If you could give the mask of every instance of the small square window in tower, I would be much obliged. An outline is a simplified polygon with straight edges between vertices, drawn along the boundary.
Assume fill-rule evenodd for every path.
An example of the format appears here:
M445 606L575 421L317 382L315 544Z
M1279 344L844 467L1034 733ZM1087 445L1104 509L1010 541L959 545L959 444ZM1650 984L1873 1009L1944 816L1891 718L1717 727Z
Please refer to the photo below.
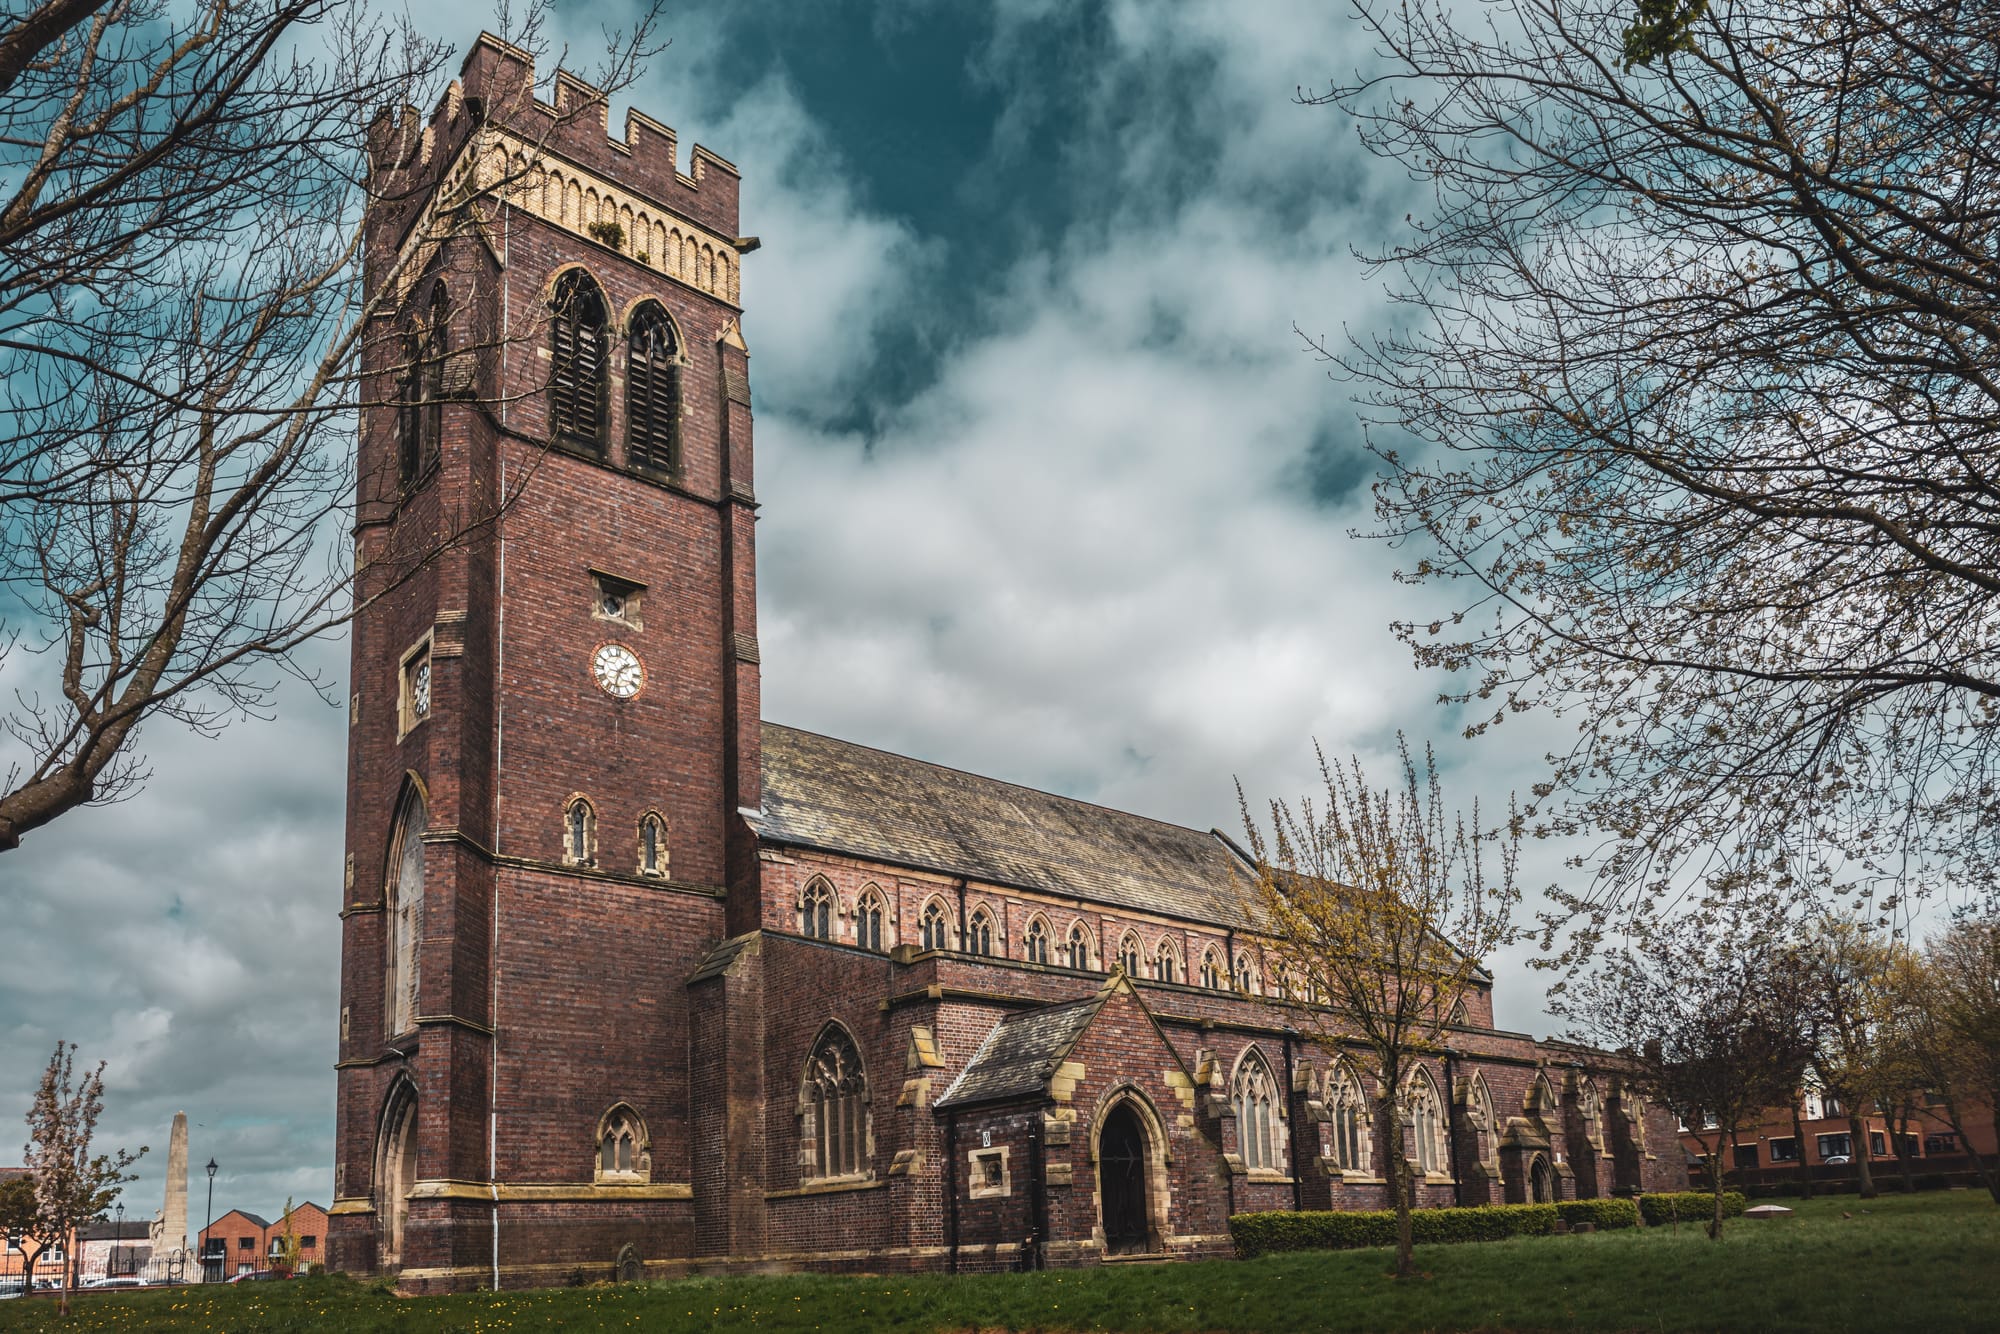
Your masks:
M640 613L646 585L601 572L592 571L592 618L615 622L636 629L644 628Z
M429 636L405 652L400 666L398 698L398 739L406 735L429 716L432 708L432 666Z

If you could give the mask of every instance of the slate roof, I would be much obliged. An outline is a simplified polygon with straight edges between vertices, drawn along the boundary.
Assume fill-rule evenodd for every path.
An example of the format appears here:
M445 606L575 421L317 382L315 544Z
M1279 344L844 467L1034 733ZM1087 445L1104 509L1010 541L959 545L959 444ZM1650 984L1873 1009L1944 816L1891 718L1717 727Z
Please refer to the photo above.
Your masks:
M1232 927L1251 926L1245 904L1246 868L1219 833L1203 832L767 722L762 728L764 805L752 824L765 840L913 867L995 884Z
M1026 1010L1006 1016L994 1026L967 1067L936 1102L938 1108L1027 1097L1042 1091L1112 992L1107 988L1086 999Z

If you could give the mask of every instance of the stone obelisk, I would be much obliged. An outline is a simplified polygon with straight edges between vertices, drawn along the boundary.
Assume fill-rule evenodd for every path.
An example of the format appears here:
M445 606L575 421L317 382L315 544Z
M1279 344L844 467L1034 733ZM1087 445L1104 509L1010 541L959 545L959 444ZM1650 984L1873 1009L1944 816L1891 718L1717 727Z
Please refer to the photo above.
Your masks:
M170 1269L186 1274L187 1230L188 1127L185 1112L177 1112L172 1123L166 1169L165 1195L162 1210L152 1225L150 1266L156 1277L166 1277Z

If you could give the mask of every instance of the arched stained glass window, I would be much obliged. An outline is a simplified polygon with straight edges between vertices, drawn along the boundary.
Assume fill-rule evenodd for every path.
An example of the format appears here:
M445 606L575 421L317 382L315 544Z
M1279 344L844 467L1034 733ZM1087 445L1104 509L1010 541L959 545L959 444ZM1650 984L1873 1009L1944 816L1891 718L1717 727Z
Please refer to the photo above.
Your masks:
M1426 1070L1419 1068L1410 1081L1407 1106L1414 1150L1413 1159L1417 1170L1427 1175L1444 1171L1445 1158L1444 1133L1442 1107L1435 1084Z
M644 1176L647 1163L647 1140L643 1126L636 1114L629 1107L619 1106L608 1113L600 1125L596 1174L599 1178L628 1179Z
M1276 1084L1261 1053L1252 1048L1239 1064L1233 1100L1235 1106L1241 1155L1246 1166L1253 1170L1275 1170L1278 1165L1280 1135Z
M551 439L601 453L604 444L608 369L605 302L596 284L581 270L571 270L563 274L556 284L551 315L551 357L549 391L549 422Z
M1326 1100L1332 1116L1335 1163L1344 1171L1366 1172L1369 1166L1371 1142L1369 1109L1359 1079L1351 1068L1344 1064L1336 1067L1329 1076Z
M586 867L595 864L595 811L589 799L576 795L567 804L564 815L564 837L563 858L566 864Z
M942 904L933 899L926 904L920 918L920 943L923 950L943 950L951 948L950 941L949 918Z
M810 1120L809 1135L811 1159L809 1176L832 1177L856 1174L864 1167L866 1124L866 1083L859 1052L845 1028L830 1024L817 1040L808 1062L803 1101Z
M994 951L993 918L984 906L973 911L968 928L967 951L975 955L990 956Z
M1235 961L1235 988L1245 994L1256 994L1256 974L1251 962L1246 956L1239 954Z
M1170 941L1163 939L1158 946L1155 957L1155 976L1158 980L1171 983L1181 980L1178 957Z
M884 947L884 928L886 909L881 893L871 885L864 889L859 901L856 914L856 943L863 948L880 952Z
M1219 956L1212 947L1204 951L1200 965L1199 982L1202 987L1213 989L1223 989L1225 985L1225 973Z
M1082 923L1076 923L1070 928L1064 948L1065 965L1073 969L1083 970L1091 967L1091 944L1089 932Z
M433 281L425 311L418 317L405 342L399 421L399 481L406 489L421 479L438 456L441 445L444 365L448 350L449 300L444 282Z
M1024 938L1024 958L1030 962L1044 964L1049 963L1049 934L1046 922L1037 916L1030 924Z
M1136 935L1128 932L1121 940L1119 951L1120 966L1128 977L1136 978L1140 976L1140 967L1141 953L1139 940Z
M658 302L648 302L634 316L628 341L627 389L627 429L628 461L632 468L669 475L677 470L681 403L679 346L672 323Z
M396 818L391 866L386 895L388 926L385 1009L389 1035L407 1032L415 1023L421 960L420 944L424 914L424 845L421 836L429 821L422 795L411 785L406 790Z
M664 819L657 812L649 812L639 823L639 871L641 875L664 878L668 873L668 851Z
M829 883L820 877L814 877L803 889L799 902L799 929L802 936L831 941L834 910L834 895Z
M1491 1094L1482 1076L1475 1074L1468 1091L1466 1111L1474 1134L1475 1150L1479 1163L1489 1168L1498 1169L1498 1129Z

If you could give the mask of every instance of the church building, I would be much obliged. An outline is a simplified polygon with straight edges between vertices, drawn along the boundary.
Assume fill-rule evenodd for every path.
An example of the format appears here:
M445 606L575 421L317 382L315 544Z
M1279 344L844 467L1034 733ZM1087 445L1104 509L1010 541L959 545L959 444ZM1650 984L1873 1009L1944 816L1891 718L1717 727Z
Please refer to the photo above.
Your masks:
M527 54L482 36L433 114L385 115L374 128L365 294L381 306L367 328L358 477L332 1264L422 1292L773 1268L967 1271L1226 1254L1232 1212L1386 1207L1386 1154L1409 1156L1422 1206L1587 1197L1666 1187L1682 1174L1673 1124L1580 1050L1494 1028L1490 977L1480 974L1441 1054L1394 1092L1410 1113L1403 1143L1384 1144L1360 1063L1302 1041L1270 999L1242 850L1222 831L1186 828L764 721L760 711L752 403L736 167L698 146L681 171L673 130L635 111L613 139L601 93L560 73L545 104Z

